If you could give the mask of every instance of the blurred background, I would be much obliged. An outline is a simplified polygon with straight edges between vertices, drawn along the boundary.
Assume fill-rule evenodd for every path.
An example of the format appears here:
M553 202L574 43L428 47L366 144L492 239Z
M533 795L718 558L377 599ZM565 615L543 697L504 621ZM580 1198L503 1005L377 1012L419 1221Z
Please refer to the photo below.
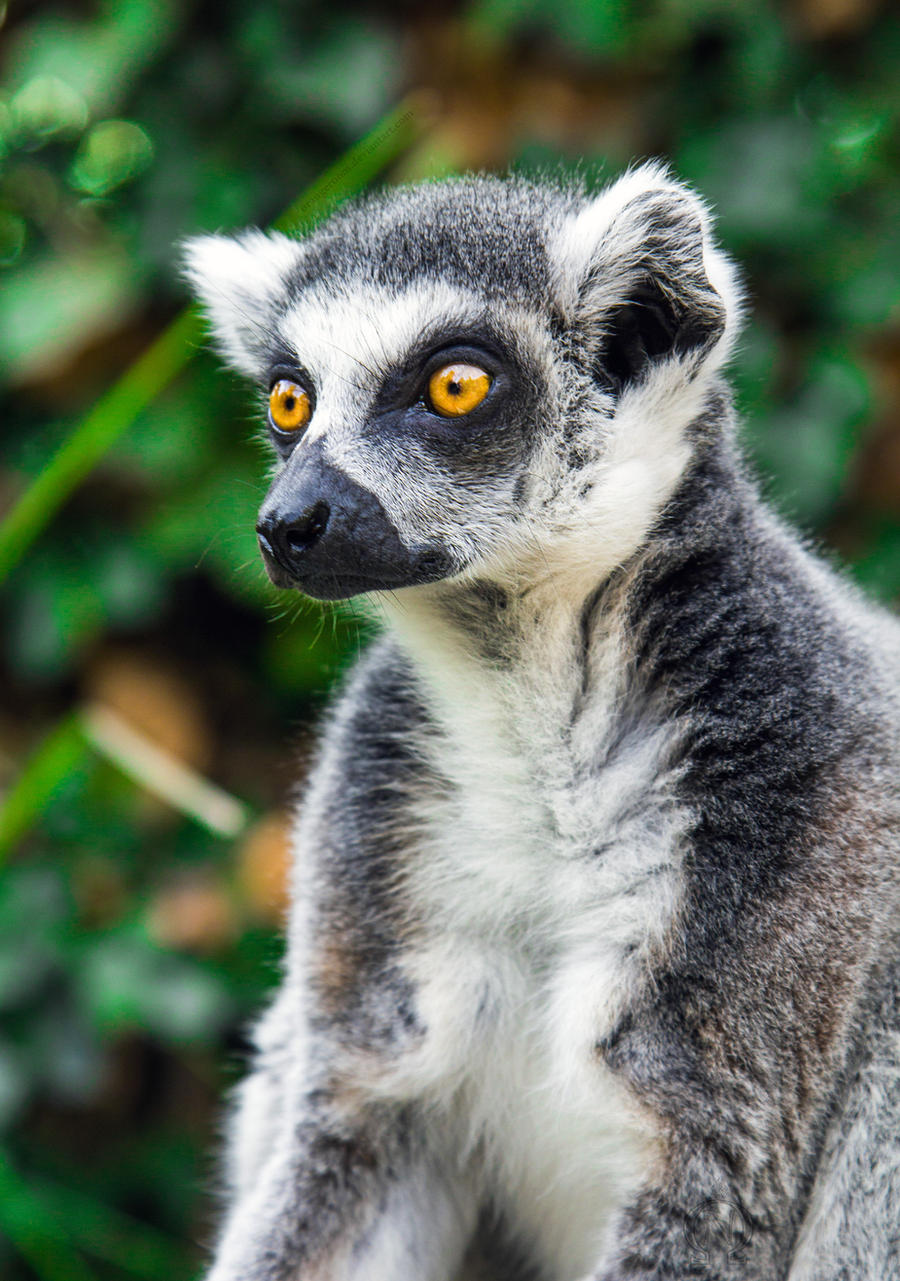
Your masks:
M263 575L252 531L266 468L250 393L187 336L186 366L109 445L53 517L38 486L55 452L185 304L174 245L188 232L268 223L409 91L420 90L419 128L382 175L391 182L460 169L579 170L596 186L637 157L664 156L715 205L722 240L743 264L753 313L733 367L748 448L774 501L886 603L900 598L900 16L879 0L489 0L446 6L175 0L45 3L0 3L0 363L5 387L0 432L0 512L35 492L38 536L7 558L0 594L0 786L12 799L0 829L0 1275L10 1281L168 1280L196 1275L214 1220L215 1151L222 1093L241 1073L246 1023L277 976L284 868L284 813L329 689L365 640L365 626L348 611L324 610L274 592Z

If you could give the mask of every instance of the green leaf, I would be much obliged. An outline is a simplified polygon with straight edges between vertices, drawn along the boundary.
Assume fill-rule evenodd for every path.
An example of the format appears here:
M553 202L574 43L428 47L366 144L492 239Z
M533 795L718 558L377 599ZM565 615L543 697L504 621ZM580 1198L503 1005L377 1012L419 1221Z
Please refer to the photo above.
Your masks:
M161 335L98 402L0 524L0 581L4 578L72 491L145 409L174 379L199 345L200 329L196 312L189 308ZM411 98L394 110L317 180L274 224L281 230L312 226L342 199L361 190L383 167L403 152L417 136L420 128L415 103Z
M19 1114L30 1093L30 1087L27 1063L23 1054L14 1046L0 1038L0 1132L5 1131L13 1120L18 1119Z
M180 1243L152 1227L81 1190L41 1179L30 1181L33 1192L73 1239L90 1255L115 1265L130 1275L150 1281L171 1281L175 1277L186 1276L188 1267L187 1251Z
M0 813L0 864L14 843L28 830L43 807L68 778L73 768L83 760L88 750L78 716L73 714L64 719L44 741L30 759L21 775L6 794Z
M94 1281L95 1275L78 1253L73 1250L67 1234L54 1214L47 1208L42 1200L17 1173L6 1155L0 1150L0 1228L27 1261L40 1281Z
M127 3L107 4L89 21L79 22L47 14L41 20L21 24L10 37L7 64L10 84L21 93L34 93L33 82L50 81L63 85L72 99L82 101L86 112L110 111L129 92L137 71L164 47L174 29L178 10L169 0L128 0Z
M142 1029L164 1040L180 1044L208 1044L218 1037L233 1015L233 1005L221 982L195 962L160 951L134 931L120 931L97 942L85 953L80 971L82 995L94 1023L109 1033L120 1033L125 1028Z
M108 248L69 255L37 258L21 266L14 275L5 276L0 298L0 375L17 380L37 379L61 363L95 337L119 328L138 305L142 284L140 270L120 249Z
M808 380L792 404L750 424L750 443L765 473L773 477L772 493L804 526L816 528L824 523L842 491L847 469L857 444L857 428L869 405L869 390L866 378L856 366L840 356L822 357L812 366Z
M258 91L268 118L276 121L297 120L338 128L352 135L362 129L396 92L397 47L395 41L383 26L357 20L341 24L318 43L316 59L305 59L292 53L290 45L281 38L259 67ZM348 66L354 67L354 75L345 74Z
M70 170L70 180L75 187L93 196L102 196L131 179L148 167L153 157L153 145L145 130L135 123L125 120L107 120L93 127L83 140Z

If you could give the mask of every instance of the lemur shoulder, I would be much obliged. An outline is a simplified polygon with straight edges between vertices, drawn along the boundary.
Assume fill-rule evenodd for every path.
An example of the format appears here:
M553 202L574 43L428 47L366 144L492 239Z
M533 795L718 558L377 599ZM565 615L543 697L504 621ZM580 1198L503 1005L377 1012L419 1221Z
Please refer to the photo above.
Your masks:
M740 291L701 200L657 165L633 170L600 194L517 179L467 178L396 189L346 207L304 240L253 232L190 241L187 267L225 358L259 385L276 465L257 531L272 582L329 601L368 593L387 625L336 701L296 822L294 888L284 979L258 1030L258 1059L239 1093L228 1150L229 1206L208 1281L577 1281L738 1281L882 1281L900 1277L900 1033L897 900L900 841L900 628L807 549L763 503L741 460L724 368L740 321Z

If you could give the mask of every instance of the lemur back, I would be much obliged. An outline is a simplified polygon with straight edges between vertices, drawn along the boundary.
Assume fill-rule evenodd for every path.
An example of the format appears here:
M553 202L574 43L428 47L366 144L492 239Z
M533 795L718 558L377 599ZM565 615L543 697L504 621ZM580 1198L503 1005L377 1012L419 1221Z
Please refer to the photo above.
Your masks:
M599 194L514 179L467 178L396 190L349 206L304 240L254 232L192 240L187 265L225 357L259 384L275 466L257 532L272 582L326 600L365 594L386 625L337 698L297 817L293 898L283 983L257 1031L258 1057L237 1098L228 1151L229 1206L208 1281L625 1281L827 1281L900 1278L900 1033L897 914L900 789L900 627L812 554L763 503L741 460L724 367L740 322L740 292L701 201L658 166L640 167Z

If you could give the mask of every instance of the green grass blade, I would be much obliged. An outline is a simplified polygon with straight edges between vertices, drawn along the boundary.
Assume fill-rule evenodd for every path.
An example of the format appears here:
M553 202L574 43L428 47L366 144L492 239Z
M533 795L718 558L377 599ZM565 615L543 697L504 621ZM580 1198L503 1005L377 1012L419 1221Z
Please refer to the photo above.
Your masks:
M55 1215L14 1170L4 1153L0 1150L0 1229L15 1249L28 1263L39 1281L96 1281L96 1275L73 1247L67 1233Z
M202 333L199 315L189 308L169 326L99 400L24 493L0 525L0 582L6 576L73 490L80 484L106 452L154 398L170 383L191 357Z
M4 579L75 488L82 482L106 452L191 359L203 333L197 312L188 307L97 402L0 524L0 582ZM414 98L406 99L321 176L274 223L280 230L313 225L338 203L362 190L383 168L403 154L422 132L422 118Z
M31 757L21 774L6 795L0 813L0 866L17 840L28 830L53 794L90 750L82 728L80 717L76 712L65 718L46 738Z
M89 1195L67 1186L49 1183L41 1179L32 1184L34 1194L83 1251L145 1281L168 1281L188 1274L188 1252L180 1242Z
M283 231L302 230L318 222L340 201L363 190L381 171L398 158L417 140L423 129L423 112L416 95L410 95L328 169L293 203L274 221L273 228Z

